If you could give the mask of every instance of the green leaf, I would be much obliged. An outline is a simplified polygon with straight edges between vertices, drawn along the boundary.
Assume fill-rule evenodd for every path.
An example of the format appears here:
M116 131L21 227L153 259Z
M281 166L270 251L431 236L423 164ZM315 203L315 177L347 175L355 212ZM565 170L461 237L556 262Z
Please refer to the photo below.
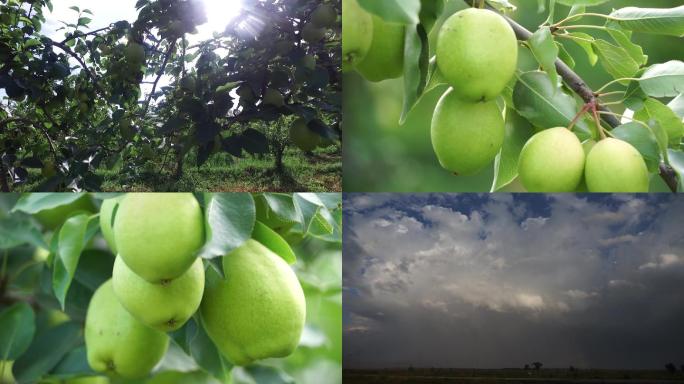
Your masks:
M556 69L555 63L558 58L559 51L556 45L549 27L547 26L541 28L534 33L528 41L531 50L534 56L544 71L546 71L552 84L558 84L558 75Z
M19 384L35 383L44 375L54 368L66 354L76 346L82 343L82 336L81 327L78 323L69 321L41 333L40 337L35 338L27 351L14 363L13 372L16 379Z
M616 10L611 13L610 17L615 19L623 28L634 31L639 32L667 35L680 37L684 36L684 6L680 6L675 8L645 8L629 7Z
M559 50L559 57L568 67L573 68L574 68L576 64L574 59L562 44L561 44L557 42L555 43Z
M598 62L598 55L595 50L593 44L595 40L591 35L585 33L579 32L572 32L567 35L575 37L572 41L579 45L586 53L590 64L593 66Z
M322 209L328 210L316 194L310 193L296 193L293 198L297 212L300 218L300 222L303 224L302 233L306 234L311 231L314 221L317 221L319 225L321 221L326 221L320 217L318 212ZM326 228L332 233L334 223L329 223L328 221Z
M85 26L89 24L92 20L91 18L86 17L82 17L78 19L78 25L81 26Z
M624 48L611 44L604 40L595 40L592 44L600 60L600 62L604 69L616 79L632 77L639 69L639 65L629 54Z
M567 127L579 111L576 99L567 94L559 87L552 84L545 72L533 71L519 75L513 94L513 100L516 111L535 126L544 129L556 127ZM581 118L575 126L575 131L582 140L595 138L595 131Z
M29 218L17 215L13 215L0 219L0 233L3 233L0 237L0 249L9 249L24 244L31 244L38 247L47 248L48 247L44 240L40 231Z
M296 256L289 244L277 233L263 223L256 221L253 233L251 237L265 246L285 260L289 264L294 264L296 261Z
M648 56L644 55L643 48L640 46L632 42L632 33L629 31L623 30L618 23L611 21L606 22L607 31L618 45L623 48L638 65L639 66L645 65L648 60Z
M682 119L684 119L684 93L682 93L670 102L668 105L669 108Z
M83 196L83 194L69 193L31 193L22 195L21 197L13 209L13 211L21 211L30 214L34 214L41 211L54 208L60 206L69 204L77 200Z
M297 222L299 218L293 200L293 196L289 194L277 193L264 193L262 196L270 209L270 213L274 213L278 217L283 220L289 222Z
M648 68L639 79L639 83L643 91L649 96L658 98L667 97L675 97L684 92L684 62L675 60L660 64L656 64Z
M243 368L244 372L253 379L255 383L284 384L294 384L297 382L285 372L279 368L261 365L254 365Z
M0 360L16 360L28 349L35 334L35 315L30 305L25 302L19 302L3 310L0 314Z
M644 158L650 172L654 172L658 170L661 161L659 145L655 136L651 130L641 124L633 122L618 126L610 132L617 138L627 142L634 146L641 154Z
M678 187L678 191L684 191L684 152L671 149L668 150L669 163L678 175L678 179L679 183Z
M215 92L218 93L228 92L239 86L242 82L229 82L225 84L216 88Z
M512 108L508 108L506 113L505 136L504 143L501 151L495 161L495 171L494 180L491 192L495 192L506 186L515 180L518 176L518 164L520 153L524 145L534 134L534 128L528 121L524 119Z
M418 24L421 5L420 0L357 0L359 4L369 12L375 14L385 20L385 21L409 25Z
M75 274L81 254L85 247L95 234L99 227L99 223L96 219L97 215L89 216L84 214L80 214L70 218L64 223L59 232L58 239L58 249L54 264L53 275L53 290L64 311L65 305L65 300L70 286Z
M425 89L430 62L429 53L429 45L427 33L422 25L416 25L406 27L406 35L404 57L404 100L402 112L400 119L400 125L405 122L411 110L419 100Z
M498 11L503 13L510 12L515 12L518 8L508 0L487 0L487 3Z
M645 101L643 109L635 113L636 119L646 122L653 120L657 121L661 128L665 130L668 138L668 146L673 147L679 145L684 134L684 124L679 116L676 115L674 111L664 104L655 99L650 98Z
M215 377L224 382L231 376L232 365L222 357L218 350L207 334L203 325L199 326L195 321L191 321L185 326L191 328L187 331L190 354L200 366ZM207 270L211 278L217 278L216 273L211 269ZM201 314L198 314L201 324Z
M424 27L426 31L430 31L434 25L436 21L441 15L443 11L445 3L445 0L421 0L421 7L419 15L420 22Z
M212 258L226 255L240 246L251 237L254 226L256 213L254 200L250 193L227 193L223 194L207 194L205 199L206 203L205 208L206 234L207 242L201 252L201 256L205 258Z
M80 13L80 8L77 6L72 6L68 8L72 10L73 10Z

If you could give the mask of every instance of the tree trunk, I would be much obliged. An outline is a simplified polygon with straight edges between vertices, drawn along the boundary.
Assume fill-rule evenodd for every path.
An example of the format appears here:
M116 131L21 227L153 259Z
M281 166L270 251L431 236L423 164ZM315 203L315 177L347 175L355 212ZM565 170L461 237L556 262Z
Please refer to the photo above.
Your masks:
M275 152L275 166L277 173L282 174L284 170L283 155L284 157L284 148L278 148Z
M7 179L8 175L8 171L4 163L1 159L0 162L0 176L1 190L6 193L10 192L10 189L9 184Z
M177 164L176 168L175 177L176 180L180 180L183 174L184 156L183 154L179 152L177 156Z

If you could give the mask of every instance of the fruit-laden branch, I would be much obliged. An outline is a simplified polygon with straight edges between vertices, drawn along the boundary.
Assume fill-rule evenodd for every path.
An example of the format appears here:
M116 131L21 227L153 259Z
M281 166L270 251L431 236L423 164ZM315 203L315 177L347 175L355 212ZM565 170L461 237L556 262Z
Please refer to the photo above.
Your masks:
M106 92L101 88L97 78L93 73L88 67L81 57L73 51L70 47L65 44L59 43L61 42L52 41L52 45L56 46L58 47L78 61L78 62L83 68L92 81L94 86L100 94L104 97L106 97Z
M556 63L557 72L563 79L565 83L587 103L594 103L600 111L607 112L606 114L600 114L603 121L613 128L622 125L613 112L608 108L599 104L597 101L595 92L587 85L585 81L566 64L562 60L558 59ZM667 164L661 162L659 175L664 181L672 192L677 192L677 186L678 184L676 172ZM533 33L510 18L504 15L504 17L511 26L519 40L526 41L532 37ZM477 0L465 0L465 2L472 6L476 5Z
M168 48L165 54L163 62L160 69L154 82L150 93L147 99L145 104L145 108L141 115L142 117L146 116L149 109L155 92L159 82L162 76L164 75L166 67L176 47L176 42L174 41Z

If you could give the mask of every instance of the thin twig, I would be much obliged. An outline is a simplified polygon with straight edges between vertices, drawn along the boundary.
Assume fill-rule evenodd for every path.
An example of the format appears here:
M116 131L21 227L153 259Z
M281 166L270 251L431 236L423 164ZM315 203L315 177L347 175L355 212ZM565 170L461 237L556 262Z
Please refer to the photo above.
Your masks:
M58 47L71 56L76 59L83 68L92 81L94 86L99 93L104 97L106 97L106 92L100 87L99 82L97 78L88 67L81 57L73 51L67 45L54 41L51 44Z
M164 74L165 69L172 54L172 53L176 46L175 40L169 47L165 55L164 60L155 80L151 91L147 98L145 108L141 116L146 116L148 111L157 86L160 79Z

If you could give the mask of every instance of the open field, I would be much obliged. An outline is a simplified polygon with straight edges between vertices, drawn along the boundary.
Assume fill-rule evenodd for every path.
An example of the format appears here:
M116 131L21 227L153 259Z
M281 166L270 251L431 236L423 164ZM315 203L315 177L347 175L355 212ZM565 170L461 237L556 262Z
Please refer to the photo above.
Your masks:
M99 168L95 173L102 178L102 191L144 192L151 191L207 191L254 192L269 191L278 192L311 191L341 191L342 160L339 146L322 149L318 149L311 154L306 155L296 149L289 149L283 157L284 172L276 172L272 156L252 156L236 159L226 154L216 155L201 167L194 167L191 159L186 163L182 176L178 180L168 171L159 172L160 165L150 160L137 174L126 173L123 169L104 170ZM31 171L28 183L18 188L17 192L37 190L42 180L39 171Z
M649 384L684 383L684 373L671 374L665 371L637 370L583 370L571 371L567 369L544 369L540 371L517 369L484 370L468 369L435 369L391 370L345 370L343 374L344 383L355 384L411 384L430 383L453 384L459 383L476 384L554 383L563 384L599 383L612 384L632 383Z

